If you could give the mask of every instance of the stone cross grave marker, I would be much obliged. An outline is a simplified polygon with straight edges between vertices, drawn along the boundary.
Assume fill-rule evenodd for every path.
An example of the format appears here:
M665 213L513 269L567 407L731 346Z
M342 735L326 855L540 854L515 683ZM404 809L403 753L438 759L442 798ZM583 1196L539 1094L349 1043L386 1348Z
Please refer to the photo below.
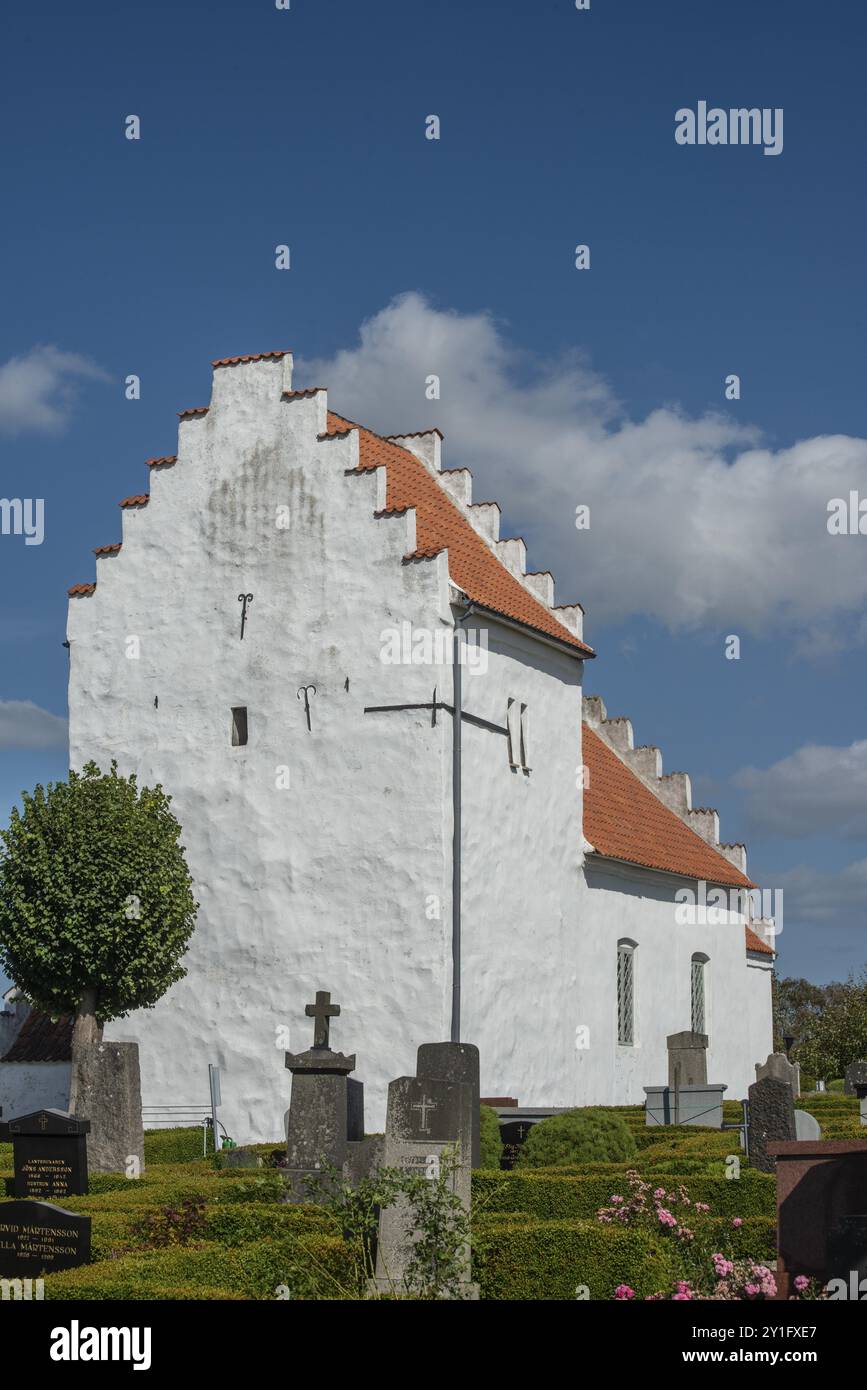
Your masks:
M316 1002L305 1006L306 1016L315 1019L313 1047L300 1054L285 1053L285 1064L293 1078L287 1130L287 1175L292 1181L292 1195L295 1200L304 1200L309 1179L320 1176L327 1165L341 1173L353 1147L357 1149L364 1136L363 1084L349 1076L355 1067L356 1057L334 1052L330 1046L330 1019L340 1015L340 1005L332 1004L329 991L316 991Z
M47 1109L13 1119L0 1125L0 1139L13 1141L14 1195L20 1198L28 1197L47 1201L66 1196L88 1194L87 1135L90 1129L90 1122L59 1110Z

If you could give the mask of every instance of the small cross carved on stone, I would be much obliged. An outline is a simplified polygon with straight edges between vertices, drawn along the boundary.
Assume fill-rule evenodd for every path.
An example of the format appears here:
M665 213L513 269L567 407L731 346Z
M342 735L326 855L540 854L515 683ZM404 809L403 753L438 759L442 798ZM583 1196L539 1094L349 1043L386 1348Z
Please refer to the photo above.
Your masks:
M428 1120L428 1111L434 1111L437 1107L436 1103L431 1101L425 1094L420 1102L416 1102L411 1105L411 1110L420 1112L420 1131L424 1133L430 1133L430 1126Z
M330 992L324 991L316 991L315 1004L308 1004L305 1008L306 1016L315 1018L313 1048L318 1049L328 1049L330 1045L329 1040L330 1018L339 1016L341 1011L340 1006L332 1003Z

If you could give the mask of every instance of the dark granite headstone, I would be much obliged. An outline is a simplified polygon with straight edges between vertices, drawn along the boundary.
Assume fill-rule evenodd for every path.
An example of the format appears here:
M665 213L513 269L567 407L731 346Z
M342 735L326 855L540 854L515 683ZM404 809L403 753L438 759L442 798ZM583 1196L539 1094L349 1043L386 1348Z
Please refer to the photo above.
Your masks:
M805 1275L824 1285L831 1279L843 1281L846 1297L859 1298L858 1285L867 1273L867 1140L834 1140L830 1141L770 1143L770 1153L776 1162L777 1216L777 1297L786 1300L794 1292L793 1281L797 1275Z
M44 1200L88 1193L87 1135L90 1129L90 1122L58 1110L46 1109L0 1124L0 1139L13 1141L14 1196Z
M478 1047L472 1044L444 1042L419 1045L417 1052L417 1069L416 1074L418 1078L428 1077L471 1084L473 1090L473 1120L471 1166L477 1169L480 1165L480 1067Z
M52 1204L30 1200L14 1200L0 1203L0 1276L26 1278L78 1266L89 1262L91 1251L91 1217L67 1211Z
M797 1137L793 1091L789 1083L773 1077L765 1077L748 1088L748 1145L750 1166L765 1172L773 1173L776 1167L774 1159L768 1152L768 1145L777 1142L794 1141Z
M867 1061L855 1061L846 1068L844 1075L844 1093L853 1096L858 1094L857 1085L867 1085Z

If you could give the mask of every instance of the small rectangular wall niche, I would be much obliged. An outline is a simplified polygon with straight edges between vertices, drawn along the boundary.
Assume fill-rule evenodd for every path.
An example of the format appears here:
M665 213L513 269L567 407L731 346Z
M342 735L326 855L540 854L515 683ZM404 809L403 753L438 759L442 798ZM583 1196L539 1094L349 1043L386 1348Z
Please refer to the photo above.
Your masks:
M246 745L248 741L247 707L233 707L231 711L232 717L232 746Z

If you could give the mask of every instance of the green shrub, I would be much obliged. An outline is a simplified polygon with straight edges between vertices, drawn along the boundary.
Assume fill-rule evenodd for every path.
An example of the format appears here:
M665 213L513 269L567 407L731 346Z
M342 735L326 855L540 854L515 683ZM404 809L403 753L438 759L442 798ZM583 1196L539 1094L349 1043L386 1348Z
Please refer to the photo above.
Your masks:
M623 1161L632 1158L636 1151L635 1141L623 1117L611 1111L598 1108L575 1109L552 1117L532 1126L519 1152L516 1163L517 1168L538 1168L580 1163L584 1161Z
M519 1211L536 1220L593 1219L599 1209L610 1204L612 1194L624 1194L626 1187L626 1167L621 1167L618 1173L595 1176L562 1175L557 1171L542 1172L514 1170L510 1173L477 1172L473 1177L473 1194L481 1212ZM711 1217L774 1216L776 1209L775 1177L743 1167L739 1181L711 1177L684 1177L678 1174L653 1174L653 1184L670 1189L683 1185L692 1201L700 1201L709 1204Z
M144 1145L145 1167L154 1164L172 1164L185 1163L203 1158L203 1130L201 1126L147 1130L144 1134ZM213 1156L214 1151L212 1131L206 1130L205 1135L207 1146L207 1154Z
M495 1110L491 1106L481 1105L480 1110L480 1168L499 1169L503 1150L498 1117Z
M223 1297L217 1290L232 1290L228 1297L249 1299L304 1298L315 1297L346 1298L351 1276L348 1247L341 1239L312 1233L295 1239L261 1240L236 1249L215 1243L135 1254L50 1275L45 1278L46 1299L105 1300Z
M629 1284L641 1298L671 1284L677 1273L670 1248L650 1239L646 1232L604 1226L594 1220L501 1222L483 1219L474 1224L475 1272L483 1299L506 1300L575 1300L580 1286L586 1286L591 1299L611 1299L619 1283Z

